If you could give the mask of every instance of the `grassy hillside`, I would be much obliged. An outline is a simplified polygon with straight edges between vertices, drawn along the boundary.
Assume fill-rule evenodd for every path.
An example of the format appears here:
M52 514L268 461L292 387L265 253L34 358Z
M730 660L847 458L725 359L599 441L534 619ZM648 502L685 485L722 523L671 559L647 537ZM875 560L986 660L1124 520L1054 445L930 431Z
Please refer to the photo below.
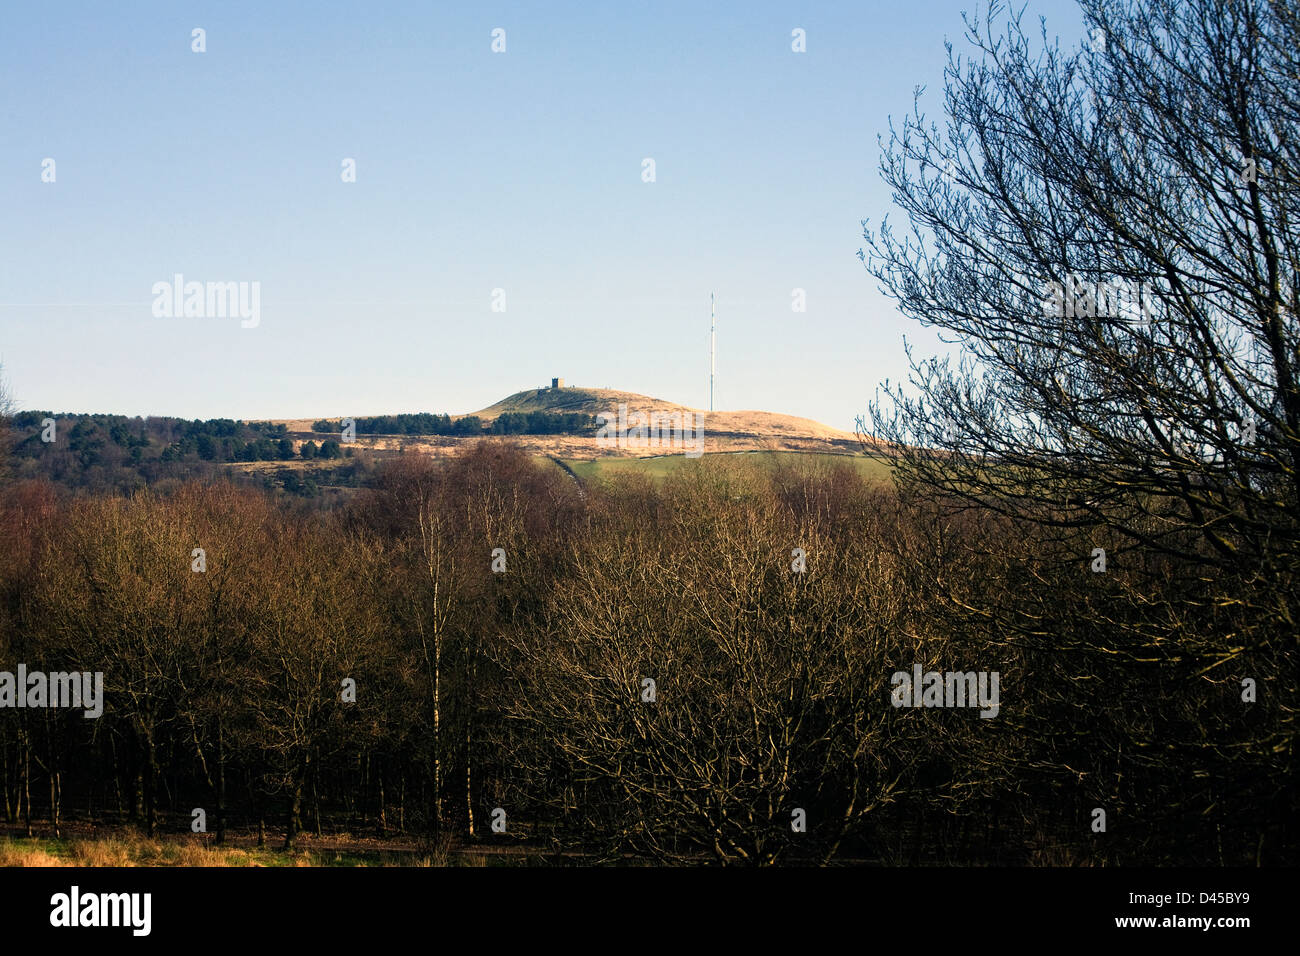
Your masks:
M530 412L535 411L572 412L595 415L603 412L617 414L619 404L627 406L629 412L656 413L694 413L703 422L704 431L722 435L774 436L851 443L856 447L854 434L805 418L757 410L708 411L640 394L611 389L566 387L562 389L531 389L515 393L490 406L471 414L485 421L490 421L507 412Z
M755 410L719 411L711 412L641 394L612 389L573 387L554 389L548 387L522 390L476 412L450 416L453 420L476 419L488 426L505 414L544 413L617 416L619 405L625 405L629 413L669 415L691 413L696 415L712 451L777 450L858 452L860 447L854 434L807 418ZM316 419L272 419L271 424L284 426L290 434L300 438L313 437ZM358 435L358 442L371 444L378 449L384 449L398 441L410 441L411 435ZM454 448L458 442L453 440L436 443L446 448ZM581 442L595 447L592 436L582 436ZM622 450L605 449L602 454L625 454ZM334 420L339 416L327 416L325 420Z
M804 462L848 465L869 480L885 480L891 475L891 465L883 458L809 452L752 451L748 452L723 453L728 459L767 469ZM637 473L659 478L691 466L702 460L676 454L644 458L565 459L564 463L583 481L597 481L611 475Z

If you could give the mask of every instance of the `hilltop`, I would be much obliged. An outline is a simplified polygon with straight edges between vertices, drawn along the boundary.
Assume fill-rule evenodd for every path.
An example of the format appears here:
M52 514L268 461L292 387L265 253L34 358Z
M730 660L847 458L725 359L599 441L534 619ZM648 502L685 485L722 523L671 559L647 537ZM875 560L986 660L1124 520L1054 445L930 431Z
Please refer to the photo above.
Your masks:
M859 447L854 435L806 418L754 410L728 411L707 411L640 394L611 389L564 387L532 389L518 392L473 414L485 421L491 421L505 412L560 411L587 414L616 413L619 405L626 405L629 411L660 414L693 413L703 420L705 432L720 436L781 438L797 440L849 441L855 449Z

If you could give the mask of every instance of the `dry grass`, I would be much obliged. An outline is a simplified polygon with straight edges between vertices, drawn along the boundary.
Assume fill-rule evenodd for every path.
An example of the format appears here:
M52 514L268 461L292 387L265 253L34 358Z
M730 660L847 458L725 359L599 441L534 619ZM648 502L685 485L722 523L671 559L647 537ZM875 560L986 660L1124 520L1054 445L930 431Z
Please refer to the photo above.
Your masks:
M1042 839L1032 850L1027 864L1032 867L1075 867L1087 865L1087 861L1081 856L1076 848L1064 844L1052 843Z
M104 867L105 866L131 866L144 854L144 846L138 842L131 842L115 837L71 842L70 847L71 865Z
M215 848L192 840L162 841L128 835L116 834L108 836L52 841L11 837L0 839L0 866L151 867L182 866L216 867L260 865L248 851L234 847Z
M45 851L42 847L29 845L6 838L0 841L0 866L7 867L51 867L67 865L65 862Z
M232 845L217 846L191 838L152 839L126 831L62 839L27 838L19 836L0 836L0 867L46 866L101 867L251 867L274 866L307 867L334 866L404 866L427 867L486 866L488 861L482 853L456 852L447 840L421 855L401 851L348 846L346 839L340 847L304 849L291 853L265 848Z

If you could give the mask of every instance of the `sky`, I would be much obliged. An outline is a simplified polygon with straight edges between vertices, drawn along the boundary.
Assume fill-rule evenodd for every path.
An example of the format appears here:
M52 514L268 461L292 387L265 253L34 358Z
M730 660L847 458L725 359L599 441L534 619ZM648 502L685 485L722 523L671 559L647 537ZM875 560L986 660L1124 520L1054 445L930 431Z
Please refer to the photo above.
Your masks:
M849 430L882 380L907 378L903 335L923 354L943 348L931 332L900 316L858 260L864 218L877 225L892 205L879 173L879 136L912 108L914 87L927 85L922 108L939 121L946 37L962 46L964 0L828 3L351 4L127 1L7 5L0 26L0 364L20 409L212 418L338 417L410 412L470 412L558 375L571 385L617 388L707 409L710 292L717 296L717 409L758 409L802 416ZM257 318L163 314L157 285L181 274L188 281L258 283ZM1067 0L1030 0L1025 23L1042 17L1063 42L1082 35L1082 13ZM806 52L794 52L793 30L804 30ZM795 289L803 290L806 312L794 311Z

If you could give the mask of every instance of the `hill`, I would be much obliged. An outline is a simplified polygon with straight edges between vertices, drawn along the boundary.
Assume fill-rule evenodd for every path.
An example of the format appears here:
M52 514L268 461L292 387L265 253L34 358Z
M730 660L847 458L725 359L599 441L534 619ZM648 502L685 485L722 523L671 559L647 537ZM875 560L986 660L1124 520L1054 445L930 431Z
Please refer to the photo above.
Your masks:
M619 390L578 387L547 388L521 390L481 410L451 417L458 419L478 418L487 427L505 414L524 415L536 412L610 416L609 421L616 422L620 405L625 406L628 416L682 417L701 429L704 453L754 451L783 451L855 454L862 450L854 434L806 418L756 410L711 412L653 397ZM593 434L527 434L510 436L536 454L572 459L592 459L604 457L651 457L682 452L680 448L602 441ZM445 435L429 436L402 434L357 434L357 447L383 453L405 449L437 455L455 454L470 437ZM278 419L271 424L282 425L297 441L327 437L327 433L314 430L317 419Z

